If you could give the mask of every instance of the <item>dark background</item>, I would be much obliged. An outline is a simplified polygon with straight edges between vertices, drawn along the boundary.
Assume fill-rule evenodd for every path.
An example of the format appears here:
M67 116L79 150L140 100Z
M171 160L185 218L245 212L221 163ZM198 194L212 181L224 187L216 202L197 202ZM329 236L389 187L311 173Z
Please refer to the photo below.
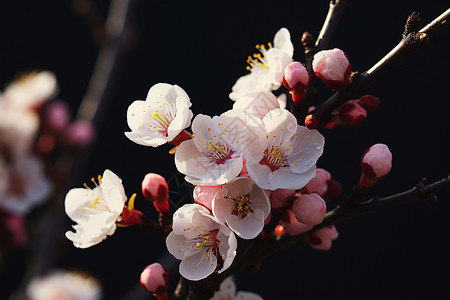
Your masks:
M193 114L219 115L233 105L227 96L236 79L246 73L246 57L255 52L254 44L271 42L278 28L286 27L290 30L295 49L294 59L303 61L300 37L304 30L317 35L327 12L328 2L320 1L197 2L191 1L138 1L132 16L132 31L129 36L131 42L123 56L114 80L104 118L84 178L89 178L109 167L122 178L128 195L140 191L140 182L147 172L157 172L169 179L172 192L185 192L175 179L182 179L176 170L167 145L156 149L140 146L126 139L123 132L127 130L126 109L134 99L144 99L149 88L155 83L164 82L180 85L191 97ZM340 235L329 252L312 249L303 241L282 251L262 262L260 273L242 274L237 277L238 289L257 292L266 299L447 299L450 295L450 223L448 213L450 207L449 190L438 193L440 201L434 204L414 202L337 224ZM320 129L326 140L325 151L317 165L326 169L343 185L343 195L347 195L360 176L359 158L365 149L378 142L387 144L393 154L393 169L387 177L370 190L370 195L384 196L411 188L425 175L433 182L449 174L449 155L448 113L450 109L448 92L449 48L449 30L448 25L436 38L392 68L365 91L379 97L382 105L359 127L339 127L331 131ZM73 10L71 1L50 1L17 0L0 3L0 90L20 71L36 68L49 69L56 73L60 86L59 98L69 101L74 115L86 90L99 48L86 21ZM97 246L84 250L76 249L63 237L61 250L50 260L55 267L86 269L101 280L106 299L143 299L138 284L140 272L146 265L156 261L165 262L172 274L172 285L176 282L177 262L167 256L164 241L137 228L117 229L115 234ZM399 42L407 16L414 10L420 12L424 25L448 8L448 1L348 1L344 15L329 45L347 51L354 70L365 71ZM9 293L18 287L27 263L27 254L18 250L0 269L0 299L7 299ZM142 196L138 196L136 207L154 217L155 212ZM95 1L101 16L106 17L109 1ZM332 94L318 82L321 102ZM69 229L69 218L63 231ZM181 198L173 193L173 201Z

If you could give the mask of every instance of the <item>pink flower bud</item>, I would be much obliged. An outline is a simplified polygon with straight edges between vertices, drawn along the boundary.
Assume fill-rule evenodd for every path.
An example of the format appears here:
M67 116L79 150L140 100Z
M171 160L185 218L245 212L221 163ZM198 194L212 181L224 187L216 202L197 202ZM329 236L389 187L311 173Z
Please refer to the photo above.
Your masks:
M69 106L63 101L58 100L52 102L44 108L43 115L43 127L49 131L58 133L63 131L68 125L70 121Z
M310 225L315 225L320 224L325 216L326 210L326 202L317 194L313 193L311 194L306 194L302 195L294 201L292 206L292 210L298 220L302 223Z
M330 249L332 245L332 240L336 239L338 237L338 233L334 225L330 225L313 232L306 237L306 240L309 245L314 248L325 251Z
M91 143L95 136L95 129L91 123L91 122L84 120L77 120L70 124L66 129L64 133L64 138L67 145L78 149L86 146Z
M314 193L318 194L318 195L322 196L327 192L328 188L328 183L327 183L331 178L331 174L327 171L323 169L319 168L317 169L316 170L316 176L308 182L308 184L304 187L302 191L307 194Z
M343 90L347 87L348 83L348 79L351 71L351 65L348 60L346 53L339 49L336 48L331 50L324 50L319 52L315 54L312 64L313 69L316 76L320 78L325 84L329 89L336 90Z
M277 189L272 192L270 196L271 208L276 210L279 209L288 208L290 205L290 200L294 197L295 193L295 190L287 189Z
M312 229L313 226L302 223L298 221L294 213L291 209L286 209L281 213L280 218L280 223L284 228L287 233L292 236L298 235L308 231Z
M380 179L388 174L391 169L392 165L392 155L388 147L384 144L376 144L371 147L365 151L361 159L361 165L363 172L363 174L360 180L360 185L363 187L370 187L375 181Z
M363 95L357 100L362 107L368 112L374 111L379 105L380 101L380 99L372 95Z
M311 80L311 76L309 72L302 63L298 62L293 62L287 66L284 70L283 81L282 79L283 84L289 91L301 94L303 94L309 86Z
M159 299L168 299L166 292L168 287L169 279L169 274L165 268L161 264L157 263L154 263L147 266L142 272L140 278L140 283L143 288L147 291L154 294Z
M169 212L169 202L168 204L169 192L168 185L165 179L161 175L153 173L148 173L144 178L142 182L142 192L144 196L147 200L152 201L156 209L160 212Z
M367 111L357 103L353 102L347 102L340 107L339 112L339 120L341 124L348 125L358 125L364 121L367 116Z
M222 186L195 186L193 193L194 200L199 204L205 207L210 210L212 210L212 205L211 203L216 193L222 189Z

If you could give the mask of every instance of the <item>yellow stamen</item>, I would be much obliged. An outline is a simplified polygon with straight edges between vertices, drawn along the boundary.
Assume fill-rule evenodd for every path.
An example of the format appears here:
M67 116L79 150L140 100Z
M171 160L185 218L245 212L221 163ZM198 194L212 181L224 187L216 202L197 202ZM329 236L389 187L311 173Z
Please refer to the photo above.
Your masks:
M156 118L155 117L159 120L167 127L170 125L163 119L159 116L158 112L154 112L152 115L152 118Z

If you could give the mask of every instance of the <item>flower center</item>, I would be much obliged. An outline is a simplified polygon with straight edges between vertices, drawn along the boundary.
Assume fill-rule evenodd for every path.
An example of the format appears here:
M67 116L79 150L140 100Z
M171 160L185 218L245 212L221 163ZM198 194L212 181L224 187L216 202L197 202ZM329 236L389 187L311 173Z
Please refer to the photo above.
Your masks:
M247 60L246 62L250 65L246 67L247 70L256 69L269 69L269 67L266 58L266 54L268 50L273 46L270 42L267 45L267 50L265 45L263 44L258 44L254 47L260 51L260 53L256 53L252 56L248 56Z
M242 219L243 218L250 215L254 212L252 208L251 209L251 204L252 202L249 194L248 194L241 196L237 196L236 198L228 197L227 198L231 199L235 202L231 210L231 214L238 216Z
M167 136L167 130L169 126L172 119L170 117L168 113L161 114L157 111L156 111L152 113L152 117L148 119L153 124L149 125L149 127L154 130L159 132L165 136L166 138Z
M287 158L285 156L285 151L284 147L279 146L275 146L271 145L270 150L266 149L263 154L265 154L260 162L260 164L269 166L272 172L282 167L289 165Z
M104 195L101 186L102 178L99 174L97 178L98 184L93 176L90 181L96 186L92 190L85 182L83 185L87 190L87 200L82 208L79 207L80 217L87 217L92 214L96 214L101 211L110 211L104 199Z

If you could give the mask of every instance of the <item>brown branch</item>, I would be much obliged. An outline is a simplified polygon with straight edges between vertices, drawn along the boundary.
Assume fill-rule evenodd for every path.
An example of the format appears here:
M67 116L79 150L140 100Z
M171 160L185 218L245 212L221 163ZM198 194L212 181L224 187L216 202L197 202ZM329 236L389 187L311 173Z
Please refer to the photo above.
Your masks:
M305 94L304 98L300 104L293 103L293 114L296 116L299 123L303 123L309 108L318 96L313 86L313 82L315 77L312 67L313 58L316 53L326 48L327 48L335 29L341 18L346 0L331 0L329 4L329 9L321 30L314 45L312 43L312 37L309 33L305 32L302 38L302 42L305 50L305 65L311 74L311 83Z
M397 46L395 47L384 57L367 71L355 77L349 85L346 90L337 92L324 103L317 108L312 113L319 121L324 120L337 108L361 92L374 80L389 68L415 49L426 42L439 31L440 31L447 22L450 16L450 9L448 9L434 20L417 32L411 32L404 36Z

